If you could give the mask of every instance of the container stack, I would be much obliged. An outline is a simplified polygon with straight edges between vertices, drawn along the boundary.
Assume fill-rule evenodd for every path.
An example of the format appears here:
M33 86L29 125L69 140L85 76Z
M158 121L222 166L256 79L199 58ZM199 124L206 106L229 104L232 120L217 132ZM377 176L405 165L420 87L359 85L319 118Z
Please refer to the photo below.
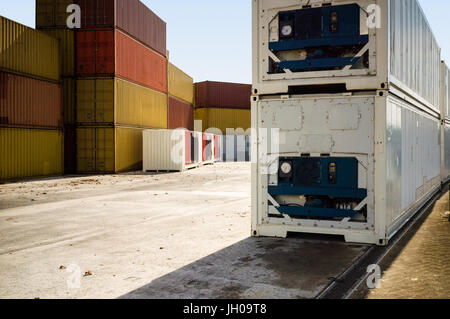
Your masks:
M0 180L8 180L18 178L63 174L63 159L62 102L60 78L59 44L57 40L45 34L9 20L0 16Z
M223 134L220 141L221 149L220 159L226 162L245 161L250 161L250 135L249 128L251 128L251 108L250 104L251 90L251 85L232 83L206 81L195 84L195 121L202 121L202 131L208 130L217 134Z
M67 7L75 1L73 0L36 0L36 29L58 39L60 46L60 70L62 90L63 112L64 140L64 172L67 174L75 173L76 169L76 131L75 126L76 122L75 109L75 30L67 28Z
M194 113L193 109L194 93L194 86L192 77L191 77L175 66L169 62L168 67L168 129L175 129L184 128L188 130L193 130L194 122Z
M251 127L251 108L250 103L251 89L251 85L232 83L206 81L195 84L195 120L202 120L203 131L209 128L216 128L221 130L222 134L229 134L229 128L232 131L238 129L245 131Z
M142 168L142 131L147 128L160 129L167 128L167 70L166 47L166 23L157 16L138 0L106 1L77 0L77 4L81 7L81 28L76 31L76 98L77 173L112 173Z

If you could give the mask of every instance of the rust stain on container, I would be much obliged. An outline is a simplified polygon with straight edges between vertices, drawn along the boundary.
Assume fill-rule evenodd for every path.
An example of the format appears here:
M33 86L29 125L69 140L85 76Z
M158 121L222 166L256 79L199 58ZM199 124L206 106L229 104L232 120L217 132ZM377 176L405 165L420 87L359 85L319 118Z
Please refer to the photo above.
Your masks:
M81 18L81 26L83 29L104 28L111 28L116 27L122 30L140 42L156 51L166 57L166 23L142 3L138 0L77 0L76 3L80 6L82 15Z
M62 111L62 97L61 86L57 84L3 72L0 72L0 125L16 127L53 128L61 128L63 124Z
M118 30L90 30L86 31L77 31L76 39L77 45L77 74L84 77L91 76L118 76L130 81L161 92L167 92L167 62L165 58L156 52L140 43Z
M169 95L168 114L168 128L171 129L185 128L189 130L193 130L194 122L194 115L193 108L192 104L189 104L174 97L170 96Z
M250 109L251 85L234 83L218 82L207 81L203 82L195 83L195 107L213 107L218 108L223 107L227 108Z

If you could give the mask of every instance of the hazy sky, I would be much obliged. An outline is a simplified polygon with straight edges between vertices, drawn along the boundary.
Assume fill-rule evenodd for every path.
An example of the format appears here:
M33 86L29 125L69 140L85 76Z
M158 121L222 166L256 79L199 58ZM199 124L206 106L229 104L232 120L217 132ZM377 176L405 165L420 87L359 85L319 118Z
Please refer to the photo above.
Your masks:
M171 61L193 77L195 81L212 80L251 83L251 0L154 0L140 0L167 22L168 30L168 46ZM448 14L450 10L450 0L421 0L420 1L438 41L442 49L442 58L450 62L450 20ZM0 15L4 16L34 28L35 22L35 0L0 0Z

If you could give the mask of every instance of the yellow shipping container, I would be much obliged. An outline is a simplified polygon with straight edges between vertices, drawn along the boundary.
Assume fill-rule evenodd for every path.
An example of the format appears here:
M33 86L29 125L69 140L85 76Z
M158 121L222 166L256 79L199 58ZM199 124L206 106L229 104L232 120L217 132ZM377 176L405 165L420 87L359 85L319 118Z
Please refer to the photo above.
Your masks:
M75 76L75 33L73 30L65 28L66 29L41 29L41 31L59 40L60 44L60 72L63 77L71 77Z
M39 78L57 81L60 79L60 72L59 41L56 39L42 32L30 28L0 16L0 69L14 73L33 76Z
M137 128L117 127L113 128L101 127L79 127L77 130L77 173L114 173L142 169L142 133L143 129Z
M135 84L118 78L85 78L77 80L77 123L82 124L93 124L100 125L109 124L150 128L167 128L167 95Z
M182 100L192 105L194 101L194 87L193 78L189 76L181 70L172 64L170 62L168 65L168 90L169 94Z
M36 0L36 28L63 27L67 27L67 19L70 14L67 11L67 6L76 2L73 0Z
M223 134L227 133L227 128L238 129L242 129L245 131L251 127L251 109L241 109L218 108L196 108L195 111L195 120L201 120L202 124L203 130L210 128L217 128L221 130Z
M59 130L17 129L19 128L0 128L0 180L6 180L19 178L54 175L61 175L63 172L63 132Z
M70 78L62 78L63 100L63 110L64 124L69 125L73 125L76 123L75 102L75 96L76 92L75 85L75 80Z

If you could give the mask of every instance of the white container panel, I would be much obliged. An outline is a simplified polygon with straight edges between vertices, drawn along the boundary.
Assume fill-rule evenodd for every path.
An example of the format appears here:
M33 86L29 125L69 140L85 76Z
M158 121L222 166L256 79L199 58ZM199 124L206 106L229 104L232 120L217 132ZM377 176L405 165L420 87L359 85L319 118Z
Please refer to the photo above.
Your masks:
M186 169L186 130L143 130L143 171L182 171Z
M443 152L444 156L443 161L443 182L447 181L450 177L450 123L445 123L444 127L443 125L444 131L444 144L443 142L444 147Z

